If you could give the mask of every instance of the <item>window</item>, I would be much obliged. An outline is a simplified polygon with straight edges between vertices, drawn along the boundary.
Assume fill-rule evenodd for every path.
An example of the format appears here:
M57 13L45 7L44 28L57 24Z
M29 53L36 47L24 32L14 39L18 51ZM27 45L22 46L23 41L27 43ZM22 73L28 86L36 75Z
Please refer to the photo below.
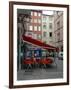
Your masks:
M34 19L34 23L37 23L37 19Z
M31 12L31 16L33 16L33 12Z
M43 25L43 29L46 29L46 25Z
M46 32L43 32L43 36L46 37Z
M32 35L29 31L28 35Z
M57 27L59 30L60 26L60 21L58 21L57 23Z
M52 32L51 33L50 31L49 36L52 37Z
M30 30L34 29L32 28L34 27L30 26Z
M37 39L37 34L34 34L34 39Z
M38 13L38 16L41 16L41 13Z
M37 36L39 37L37 38L41 40L41 35L38 34Z
M41 23L41 19L38 19L38 23Z
M52 23L49 23L49 29L52 29Z
M58 14L59 10L58 12L57 10L57 16Z
M59 33L58 31L57 36L60 36L60 32Z
M51 21L52 20L52 16L49 16L49 20Z
M57 15L61 14L60 13L60 11L57 11Z
M43 20L46 20L46 16L43 16Z
M39 31L41 31L41 27L39 25L38 30Z
M37 31L37 26L34 26L34 31Z
M57 33L58 41L59 43L60 40L60 32Z
M37 12L34 12L34 16L37 16Z

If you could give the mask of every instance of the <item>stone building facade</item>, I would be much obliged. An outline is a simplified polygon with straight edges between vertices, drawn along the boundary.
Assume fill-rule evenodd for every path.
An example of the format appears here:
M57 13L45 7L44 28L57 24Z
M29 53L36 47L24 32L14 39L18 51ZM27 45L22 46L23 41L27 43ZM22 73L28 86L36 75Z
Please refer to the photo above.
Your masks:
M55 45L55 46L59 48L59 51L63 51L63 12L59 11L55 11L54 14L54 35L55 41L54 39Z
M54 16L52 15L44 15L43 13L42 18L42 41L47 44L54 46L54 37L53 39L54 35Z

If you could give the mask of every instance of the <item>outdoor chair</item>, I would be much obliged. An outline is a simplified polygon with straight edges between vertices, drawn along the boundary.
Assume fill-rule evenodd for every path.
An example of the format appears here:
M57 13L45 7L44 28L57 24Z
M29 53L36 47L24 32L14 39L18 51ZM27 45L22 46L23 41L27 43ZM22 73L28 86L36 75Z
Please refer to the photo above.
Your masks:
M46 58L41 60L42 67L46 68L46 65L52 64L53 62L53 60L49 58Z
M34 62L32 59L25 59L24 62L25 65L27 65L27 68L25 69L32 69L32 64L33 66Z

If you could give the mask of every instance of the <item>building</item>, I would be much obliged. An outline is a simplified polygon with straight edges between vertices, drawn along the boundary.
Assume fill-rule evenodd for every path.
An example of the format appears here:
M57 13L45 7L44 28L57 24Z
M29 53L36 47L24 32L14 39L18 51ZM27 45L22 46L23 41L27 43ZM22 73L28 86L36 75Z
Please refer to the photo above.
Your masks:
M35 10L31 10L31 16L29 29L27 33L27 35L35 39L42 40L42 18L41 20L42 16L42 11Z
M55 46L59 48L59 51L63 51L63 12L61 11L55 11L54 14L54 29L55 41Z
M48 16L44 14L42 14L42 40L44 43L48 43L48 39L47 41L48 37L47 38L48 35L48 28L47 24L48 20Z
M47 22L48 26L48 44L51 44L49 45L55 46L54 43L54 16L52 15L48 15L48 24Z
M52 15L47 15L43 14L42 17L42 41L47 44L54 46L54 37L53 39L54 35L54 16Z

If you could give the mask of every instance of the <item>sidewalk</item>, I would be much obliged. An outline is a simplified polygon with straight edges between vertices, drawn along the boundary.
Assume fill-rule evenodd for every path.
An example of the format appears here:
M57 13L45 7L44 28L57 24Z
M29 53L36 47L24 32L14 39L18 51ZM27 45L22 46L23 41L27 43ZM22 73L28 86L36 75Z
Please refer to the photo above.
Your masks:
M59 78L63 78L63 61L61 60L56 59L55 61L56 63L52 63L54 64L50 66L45 69L46 68L39 68L35 69L23 70L18 71L17 75L17 79L20 80L30 80L43 79L50 79ZM57 67L56 66L57 63Z

